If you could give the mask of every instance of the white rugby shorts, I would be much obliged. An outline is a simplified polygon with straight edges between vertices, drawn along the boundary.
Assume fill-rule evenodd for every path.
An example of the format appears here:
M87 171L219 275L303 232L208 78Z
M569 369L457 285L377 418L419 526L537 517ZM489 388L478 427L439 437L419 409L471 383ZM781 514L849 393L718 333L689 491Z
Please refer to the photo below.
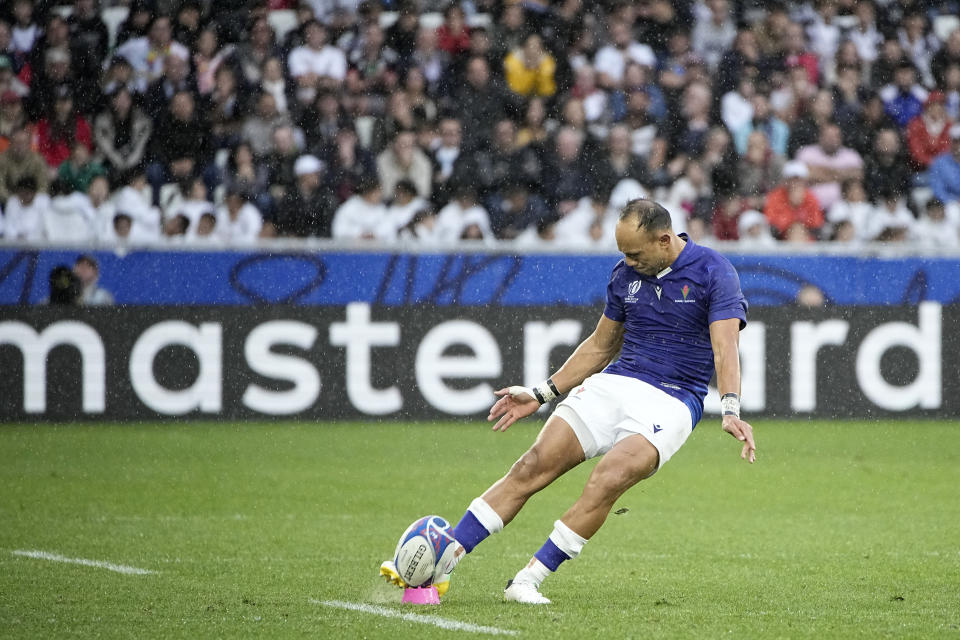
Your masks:
M602 373L598 373L589 377L579 386L573 389L557 408L555 414L566 421L573 429L583 449L586 459L603 455L620 441L634 434L643 435L659 452L658 470L680 448L692 431L692 417L688 408L682 401L643 381L626 376Z

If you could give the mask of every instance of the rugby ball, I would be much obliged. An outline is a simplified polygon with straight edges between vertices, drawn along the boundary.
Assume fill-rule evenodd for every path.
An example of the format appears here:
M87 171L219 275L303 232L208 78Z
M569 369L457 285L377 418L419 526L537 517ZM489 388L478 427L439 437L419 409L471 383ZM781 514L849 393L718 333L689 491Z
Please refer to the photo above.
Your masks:
M397 572L406 584L411 587L418 587L431 584L435 578L448 571L451 566L457 546L450 525L440 516L433 515L420 518L410 525L401 537L396 548L394 559Z

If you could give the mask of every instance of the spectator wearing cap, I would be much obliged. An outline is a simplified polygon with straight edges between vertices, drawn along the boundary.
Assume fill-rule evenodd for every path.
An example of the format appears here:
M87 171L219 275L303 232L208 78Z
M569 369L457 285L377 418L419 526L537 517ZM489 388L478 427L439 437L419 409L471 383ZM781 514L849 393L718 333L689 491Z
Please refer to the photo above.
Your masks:
M609 43L598 50L594 59L594 67L598 75L598 84L605 89L617 89L622 85L627 64L633 62L652 68L656 67L657 61L656 56L650 46L635 41L629 24L615 17L609 25Z
M138 92L144 92L150 83L162 75L165 62L168 55L174 55L185 60L189 58L189 50L182 44L172 39L172 28L170 18L164 15L159 15L153 18L146 36L133 38L121 44L115 51L116 55L122 56L130 62L135 74L135 87Z
M522 49L511 51L504 60L503 64L507 85L512 92L522 97L537 95L543 97L552 97L556 92L555 74L556 70L556 61L544 47L542 39L539 35L531 34L525 40Z
M0 153L0 202L6 201L15 190L15 186L25 177L31 177L34 191L46 192L49 181L49 170L42 156L31 149L31 132L27 129L19 129L12 133L9 146L4 152Z
M842 145L842 135L839 126L831 122L821 127L817 144L804 147L797 152L796 160L804 164L809 170L809 182L820 206L827 209L841 197L840 182L850 179L863 179L863 161L859 153Z
M287 59L289 71L297 84L297 99L304 104L311 102L320 88L336 89L343 83L347 72L347 62L344 52L327 42L327 29L323 24L315 20L310 20L303 27L305 44L293 49Z
M901 129L904 129L911 120L922 113L924 104L928 96L928 92L917 83L916 71L914 65L908 61L902 60L897 66L894 72L893 82L882 89L880 93L887 113Z
M771 247L776 245L776 240L773 236L766 218L762 212L753 209L742 212L739 216L737 221L739 241L745 245L751 248Z
M107 108L98 115L94 121L94 138L96 142L97 153L95 157L102 162L115 174L123 172L144 162L153 129L153 121L133 101L133 97L128 87L120 86L115 89L109 97Z
M383 202L382 191L379 181L374 177L366 177L357 185L357 192L338 207L334 215L332 225L332 237L336 239L349 240L378 240L384 242L394 241L397 237L397 229Z
M272 221L264 225L263 235L293 237L330 237L335 201L332 197L322 186L323 163L315 156L307 154L298 157L293 167L297 182L295 187L287 192L276 208Z
M951 142L950 150L938 156L930 165L930 186L933 191L934 196L946 204L960 202L960 124L954 124L949 131Z
M263 218L260 211L250 201L250 192L244 190L236 185L231 185L226 191L223 203L215 209L217 235L227 245L253 244L257 240L263 227Z
M784 182L768 194L764 208L764 213L772 228L779 238L783 239L795 233L801 234L808 239L813 239L824 223L824 215L816 196L808 187L809 170L802 162L792 161L784 165L783 176Z
M388 148L379 154L377 158L377 170L381 184L385 192L391 193L397 182L405 178L411 180L417 187L418 193L421 197L430 198L432 191L432 172L431 161L416 144L414 131L403 130L398 133Z
M925 102L923 113L913 118L908 125L906 131L907 146L915 167L922 171L927 170L934 158L947 151L950 146L950 140L949 131L953 123L947 117L944 94L939 91L932 91Z

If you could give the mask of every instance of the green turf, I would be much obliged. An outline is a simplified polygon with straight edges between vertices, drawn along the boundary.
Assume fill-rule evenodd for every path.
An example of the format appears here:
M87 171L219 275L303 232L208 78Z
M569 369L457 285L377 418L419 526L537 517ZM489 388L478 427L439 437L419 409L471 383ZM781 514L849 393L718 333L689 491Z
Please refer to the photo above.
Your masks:
M374 576L407 523L430 512L457 520L468 502L500 475L533 439L536 424L518 424L505 434L493 434L482 424L183 424L0 426L0 637L358 637L377 638L478 636L316 604L330 599L377 604L400 611L399 595ZM444 604L416 612L516 631L526 638L785 637L960 637L960 424L929 422L758 422L759 462L752 467L739 460L737 444L708 419L661 473L625 494L618 505L630 511L612 517L581 554L543 585L554 605L535 609L501 602L503 584L541 544L553 522L577 495L592 465L587 463L538 495L504 532L488 540L460 565ZM158 575L138 576L14 556L16 549L39 550L156 570Z

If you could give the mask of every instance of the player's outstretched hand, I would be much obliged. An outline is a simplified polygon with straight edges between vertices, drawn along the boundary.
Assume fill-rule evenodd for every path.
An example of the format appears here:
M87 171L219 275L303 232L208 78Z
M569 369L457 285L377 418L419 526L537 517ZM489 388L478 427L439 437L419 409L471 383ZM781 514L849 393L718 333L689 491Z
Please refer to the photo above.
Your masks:
M492 430L505 431L508 427L521 418L531 415L539 409L540 405L529 388L518 386L512 386L495 391L495 395L499 397L489 412L488 421L498 420Z
M722 425L723 430L729 433L743 443L741 458L747 460L752 464L755 460L756 445L754 439L752 426L745 421L740 419L734 415L724 415Z

